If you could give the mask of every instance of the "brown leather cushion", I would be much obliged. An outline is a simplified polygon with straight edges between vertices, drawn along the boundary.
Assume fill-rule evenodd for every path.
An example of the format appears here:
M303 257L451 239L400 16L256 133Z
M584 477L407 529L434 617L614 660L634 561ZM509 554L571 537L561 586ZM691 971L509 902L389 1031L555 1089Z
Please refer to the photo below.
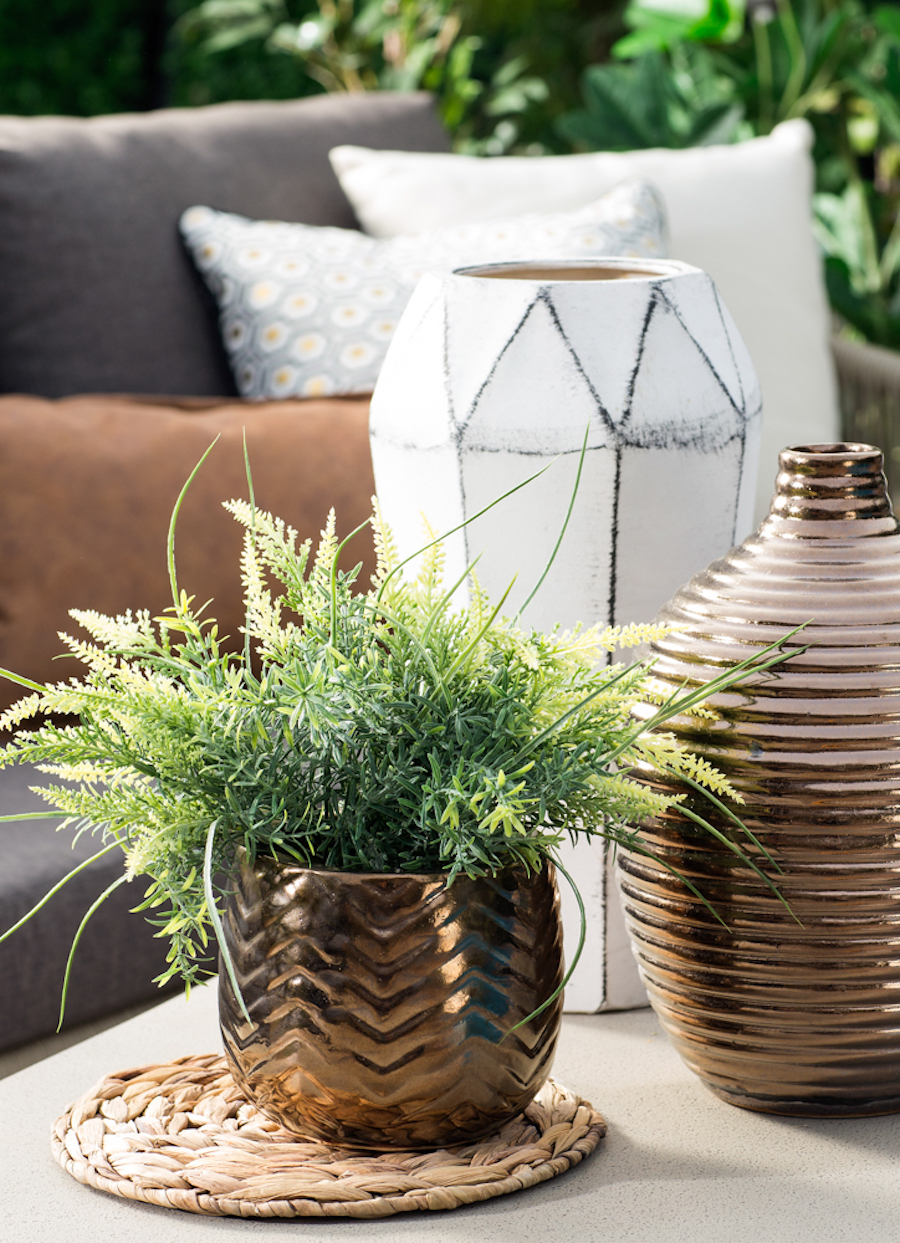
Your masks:
M222 507L223 500L248 496L241 437L246 432L257 503L315 540L332 506L336 509L339 532L348 533L369 516L374 487L368 441L368 396L251 404L220 400L82 396L52 401L25 395L0 396L0 666L41 682L79 677L84 667L72 658L53 660L63 649L57 631L82 634L67 613L72 607L114 614L146 607L156 616L171 603L166 562L166 536L172 508L189 473L217 434L221 437L192 485L179 517L175 547L179 584L200 603L213 597L208 613L238 646L243 615L239 560L243 530ZM366 587L375 563L369 530L355 537L344 566L365 562L360 583ZM25 692L7 681L0 682L0 706L11 704Z

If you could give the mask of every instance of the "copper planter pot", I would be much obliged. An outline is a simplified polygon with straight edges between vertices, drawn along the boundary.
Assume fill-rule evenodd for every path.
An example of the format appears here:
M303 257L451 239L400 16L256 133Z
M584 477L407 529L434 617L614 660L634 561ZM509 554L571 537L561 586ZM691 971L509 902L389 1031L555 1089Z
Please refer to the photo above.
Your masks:
M562 978L562 938L556 882L549 867L529 878L523 870L511 870L494 879L457 878L449 889L441 875L365 875L313 870L260 858L252 869L243 863L225 910L225 934L252 1022L242 1016L225 970L220 971L220 1017L226 1054L236 1081L259 1107L293 1132L330 1143L365 1148L425 1149L470 1142L493 1132L527 1106L549 1075L560 1024L561 998L517 1032L502 1038L551 994Z
M720 719L676 722L678 736L722 768L747 799L740 816L785 869L782 878L765 863L802 924L795 923L762 881L678 814L649 824L648 845L697 884L728 926L727 930L665 869L634 854L620 856L620 878L629 930L655 1010L684 1060L716 1094L735 1104L775 1113L832 1116L900 1111L900 532L886 492L880 453L867 446L847 444L784 451L771 512L757 534L687 584L659 616L683 628L658 645L658 674L673 686L704 681L806 621L811 623L792 643L810 643L776 674L712 700Z

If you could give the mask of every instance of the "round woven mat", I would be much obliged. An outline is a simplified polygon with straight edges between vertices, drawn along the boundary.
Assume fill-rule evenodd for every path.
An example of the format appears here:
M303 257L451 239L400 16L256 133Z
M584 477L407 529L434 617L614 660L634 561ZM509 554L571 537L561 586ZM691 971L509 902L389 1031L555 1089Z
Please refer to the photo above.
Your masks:
M121 1197L202 1214L259 1217L341 1216L375 1218L418 1209L448 1209L520 1190L562 1174L592 1152L607 1130L602 1116L590 1105L550 1079L530 1107L488 1139L467 1146L422 1153L365 1154L300 1139L277 1125L249 1103L232 1079L222 1056L204 1055L116 1073L102 1079L57 1120L51 1132L55 1159L78 1181Z

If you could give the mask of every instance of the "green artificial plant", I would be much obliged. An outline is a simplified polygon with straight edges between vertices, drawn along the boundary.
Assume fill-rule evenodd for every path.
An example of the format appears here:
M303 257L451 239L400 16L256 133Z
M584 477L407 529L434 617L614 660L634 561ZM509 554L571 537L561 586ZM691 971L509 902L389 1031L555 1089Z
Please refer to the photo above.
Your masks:
M337 570L340 549L332 514L314 555L290 528L252 502L232 501L226 506L246 530L241 566L247 611L243 652L226 652L214 621L180 588L175 569L173 513L168 552L173 604L161 618L142 612L111 618L90 611L72 611L90 639L64 636L66 648L85 665L85 677L44 686L5 672L30 692L0 718L0 728L18 730L0 754L0 766L29 760L55 780L38 791L78 834L96 834L100 855L122 851L124 871L86 916L116 887L143 876L149 882L138 906L171 944L163 983L179 974L190 984L214 968L210 931L219 927L217 877L226 876L239 848L311 866L349 871L485 875L515 865L539 868L565 838L596 837L643 852L640 822L678 803L699 828L726 842L757 872L769 857L721 800L741 801L724 777L657 727L677 713L693 710L708 694L785 659L785 651L771 649L706 686L669 698L643 723L633 710L655 696L651 664L607 664L614 649L647 642L662 632L652 625L542 633L526 631L487 600L470 567L467 605L455 601L467 582L443 583L441 541L429 539L416 579L407 578L376 504L372 521L379 564L370 589L358 591L357 574ZM686 793L707 792L709 819L684 795L662 794L630 774L636 768L682 776ZM38 729L18 729L33 718L45 718Z

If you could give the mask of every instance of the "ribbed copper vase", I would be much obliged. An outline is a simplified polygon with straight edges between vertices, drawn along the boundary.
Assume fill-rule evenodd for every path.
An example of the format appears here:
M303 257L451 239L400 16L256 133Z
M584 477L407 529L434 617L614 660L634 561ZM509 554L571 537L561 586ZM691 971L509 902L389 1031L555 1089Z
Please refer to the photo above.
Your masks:
M772 510L757 534L693 579L660 614L660 620L681 627L658 645L658 675L673 687L705 681L806 621L810 624L791 644L810 644L777 672L711 700L719 719L676 722L677 735L724 770L747 800L739 814L784 869L780 877L744 839L747 848L779 885L799 924L747 868L676 814L648 825L647 845L694 881L727 925L723 927L666 869L634 854L620 857L620 878L629 929L654 1008L682 1057L715 1093L737 1105L775 1113L834 1116L900 1111L900 529L890 509L879 451L860 444L797 447L783 452ZM708 817L740 841L725 819Z
M311 870L260 858L252 868L243 863L225 911L225 933L251 1023L242 1016L225 970L220 970L220 1017L226 1054L236 1081L260 1108L294 1132L333 1144L383 1149L424 1149L469 1142L491 1133L527 1106L549 1075L560 1024L561 998L516 1032L506 1033L547 999L562 979L562 934L555 880L549 867L529 877L521 868L478 880L460 876L448 888L442 875L369 875Z

